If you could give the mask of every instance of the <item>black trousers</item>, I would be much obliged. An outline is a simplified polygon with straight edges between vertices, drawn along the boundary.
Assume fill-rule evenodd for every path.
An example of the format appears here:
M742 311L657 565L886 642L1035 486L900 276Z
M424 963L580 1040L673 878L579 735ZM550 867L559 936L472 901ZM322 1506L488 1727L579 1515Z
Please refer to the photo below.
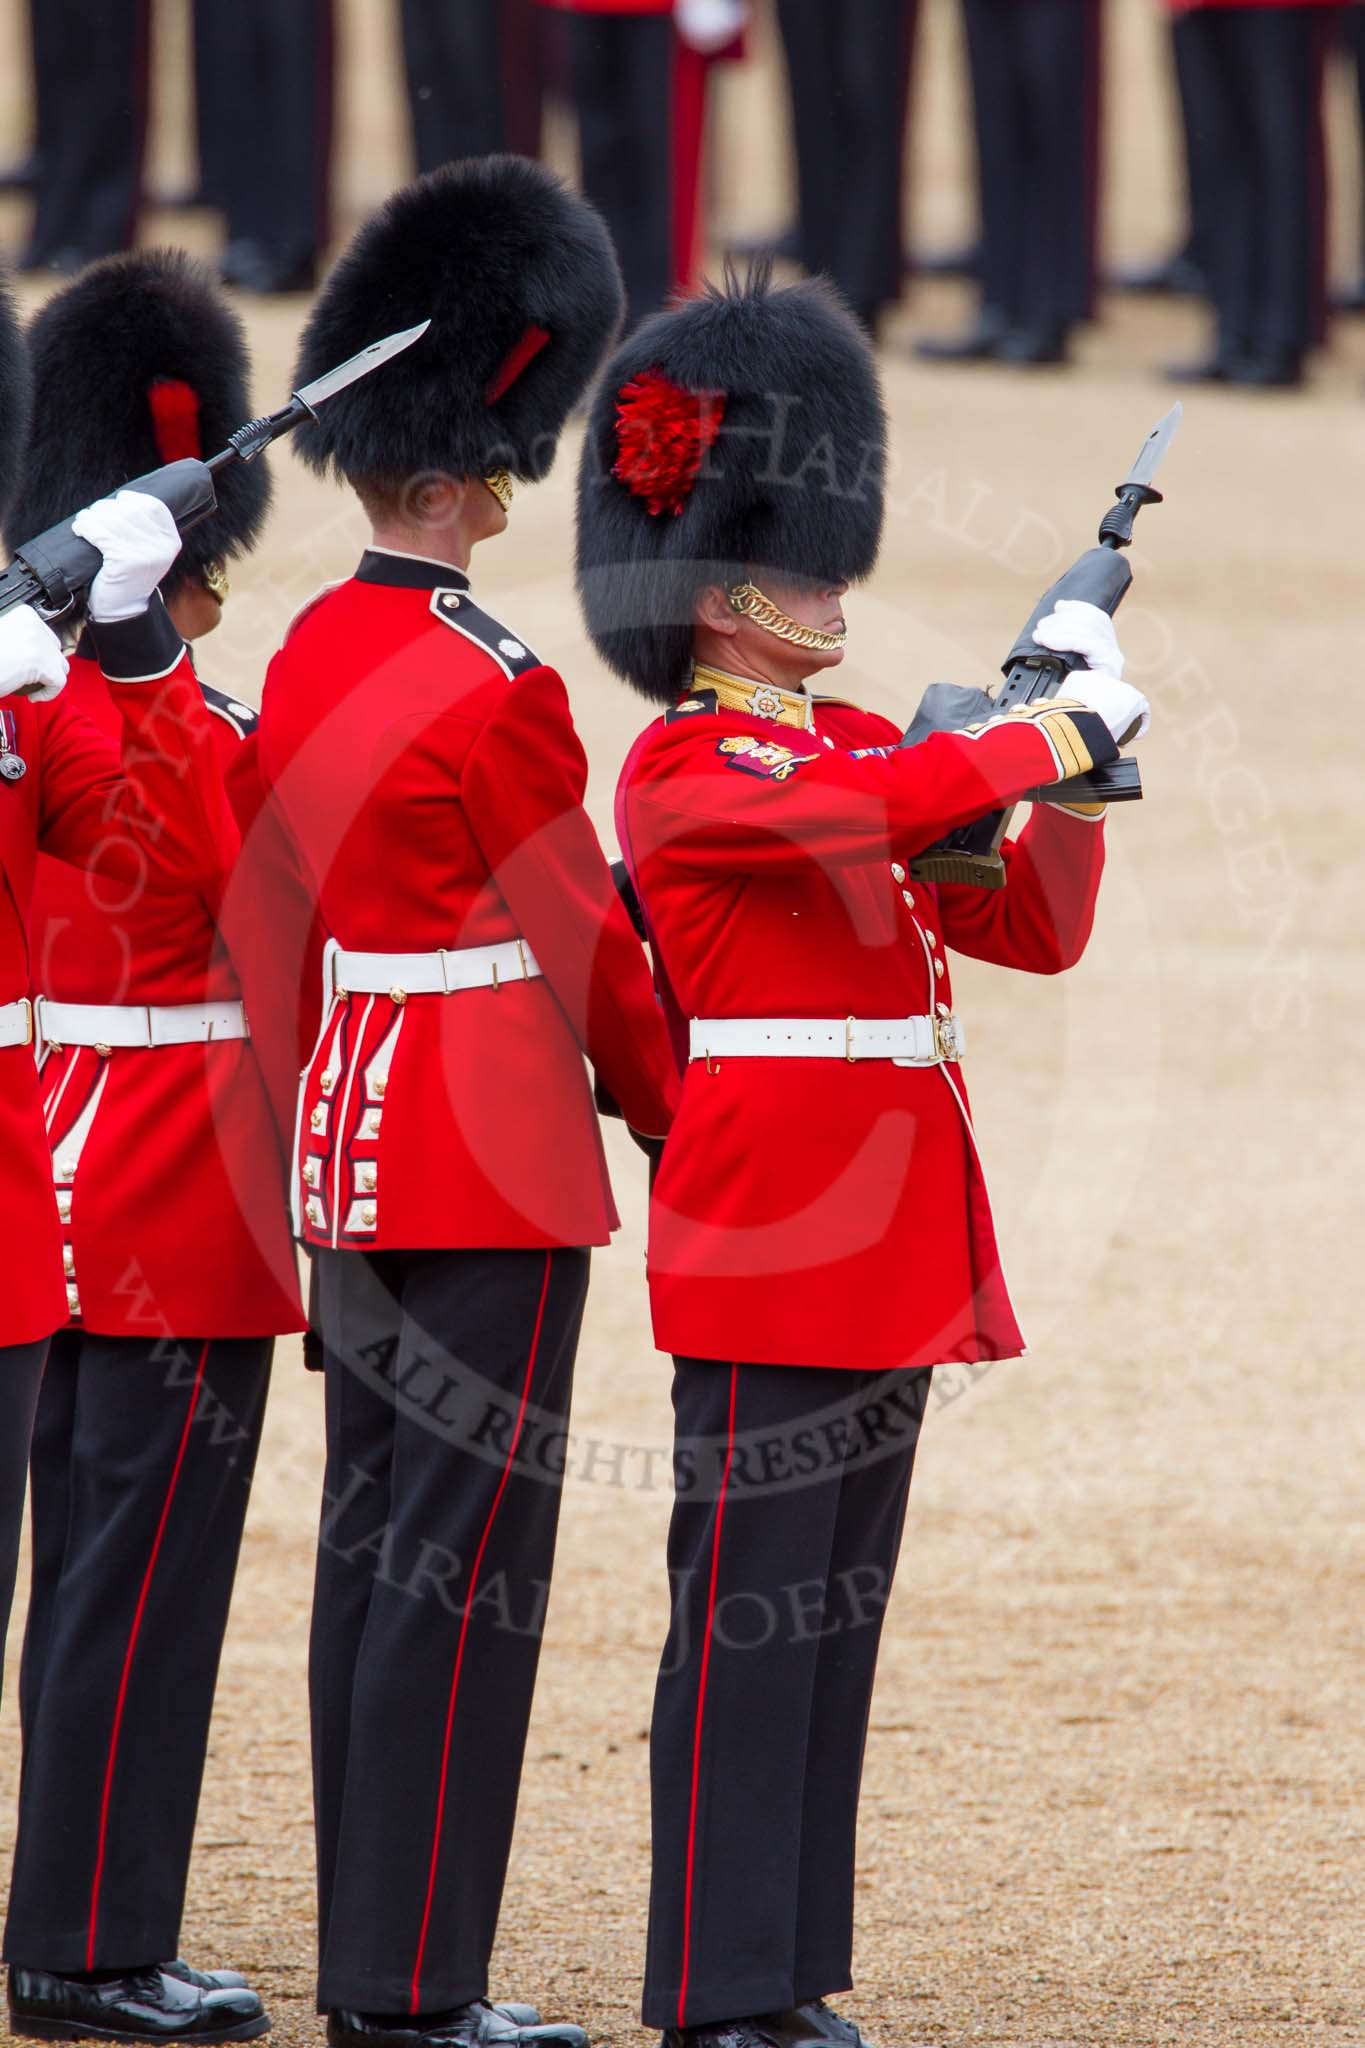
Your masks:
M58 1971L115 1968L166 1959L176 1952L220 1655L263 1418L272 1340L132 1341L65 1330L53 1339L39 1402L32 1452L33 1585L20 1679L23 1756L18 1833L3 1951L10 1962Z
M46 1343L0 1347L0 1660L3 1654L14 1591L28 1477L29 1449L47 1348Z
M661 2028L784 2010L850 1985L856 1820L865 1741L882 1624L899 1551L912 1469L931 1378L930 1372L876 1374L677 1359L674 1385L676 1496L668 1549L674 1614L656 1691L652 1737L653 1871L643 2018Z
M342 2006L383 2013L439 2011L484 1996L507 1865L555 1548L574 1361L588 1283L589 1253L564 1251L319 1252L314 1255L326 1372L327 1460L310 1657L320 1928L319 2010Z
M1346 52L1352 66L1359 113L1362 161L1365 165L1365 6L1357 2L1342 11L1340 19L1340 32ZM1365 217L1361 227L1362 260L1365 260Z
M1092 297L1098 79L1099 0L963 0L978 157L983 312L1012 326L1051 332L1089 316Z
M1212 148L1210 130L1204 118L1205 72L1202 41L1193 12L1183 11L1170 17L1171 47L1177 92L1186 178L1188 229L1185 251L1206 278L1214 258L1217 237L1216 196L1221 167Z
M1199 8L1190 13L1183 29L1191 100L1198 110L1194 134L1208 193L1205 263L1218 324L1220 346L1227 352L1305 350L1319 334L1322 318L1324 247L1321 107L1322 73L1330 8L1285 6Z
M673 284L673 25L670 17L574 13L568 20L571 84L578 117L582 182L586 195L601 210L615 239L627 291L630 326L662 307Z
M257 242L287 263L309 261L325 247L330 237L330 192L335 93L335 0L195 0L196 89L204 195L224 211L228 240Z
M530 155L539 155L547 25L533 0L401 0L402 44L417 167L423 174L452 159L507 150Z
M141 196L147 121L150 50L150 0L105 0L93 11L86 0L31 0L30 10L35 89L38 174L35 209L26 260L37 263L68 252L92 259L132 245Z
M829 275L864 319L900 298L903 265L902 190L911 58L918 0L861 0L853 11L841 0L778 0L778 18L785 52L792 111L802 259L808 271Z

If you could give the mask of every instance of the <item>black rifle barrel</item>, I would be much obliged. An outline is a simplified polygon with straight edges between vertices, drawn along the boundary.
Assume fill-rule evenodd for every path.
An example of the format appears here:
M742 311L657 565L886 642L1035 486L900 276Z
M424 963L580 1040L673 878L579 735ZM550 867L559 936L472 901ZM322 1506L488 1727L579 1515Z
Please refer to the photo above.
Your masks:
M0 616L24 604L32 605L52 621L73 620L103 562L100 551L78 537L69 518L18 548L13 562L0 575ZM217 508L216 476L229 466L254 460L274 441L316 415L304 400L294 398L286 409L248 423L232 435L227 448L208 461L185 458L119 487L154 497L167 506L182 536L212 514Z

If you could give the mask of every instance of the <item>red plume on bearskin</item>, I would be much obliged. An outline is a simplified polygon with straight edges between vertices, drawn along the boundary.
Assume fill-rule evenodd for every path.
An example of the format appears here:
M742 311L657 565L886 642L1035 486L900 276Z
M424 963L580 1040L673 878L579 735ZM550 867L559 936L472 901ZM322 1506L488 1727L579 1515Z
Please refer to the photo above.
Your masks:
M680 516L700 474L703 460L717 439L725 414L725 396L718 392L691 392L650 368L628 382L618 395L616 431L619 451L612 474L633 493L644 500L651 516Z
M150 387L148 395L157 450L164 465L187 459L201 460L203 453L200 432L201 403L198 394L189 383L177 379L157 379Z

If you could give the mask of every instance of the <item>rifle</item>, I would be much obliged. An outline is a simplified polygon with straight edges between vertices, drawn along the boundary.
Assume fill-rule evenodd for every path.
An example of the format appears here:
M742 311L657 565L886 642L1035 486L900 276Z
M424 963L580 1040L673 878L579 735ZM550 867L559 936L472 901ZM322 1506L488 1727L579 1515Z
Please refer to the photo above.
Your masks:
M217 509L216 475L232 464L254 462L272 443L318 415L318 408L411 347L430 328L429 320L371 345L344 365L293 394L286 408L248 423L231 435L227 448L208 461L182 459L119 487L153 496L168 507L182 536ZM104 560L99 550L78 538L69 518L16 550L13 562L0 575L0 616L24 604L32 605L49 624L78 625L86 595Z
M1070 672L1084 666L1084 657L1045 650L1033 639L1034 629L1062 599L1085 600L1113 616L1132 583L1132 570L1122 551L1131 544L1137 514L1144 506L1163 502L1152 482L1180 423L1183 407L1178 403L1147 437L1130 474L1116 490L1116 501L1100 523L1098 541L1053 585L1038 603L1002 666L1005 682L993 698L983 691L946 684L931 684L901 744L916 746L936 732L959 731L1023 704L1059 694ZM909 863L914 878L937 883L963 883L989 888L1005 886L1005 866L999 850L1013 816L1013 806L952 831ZM1127 756L1087 773L1029 792L1028 801L1070 805L1141 800L1143 792L1138 764Z

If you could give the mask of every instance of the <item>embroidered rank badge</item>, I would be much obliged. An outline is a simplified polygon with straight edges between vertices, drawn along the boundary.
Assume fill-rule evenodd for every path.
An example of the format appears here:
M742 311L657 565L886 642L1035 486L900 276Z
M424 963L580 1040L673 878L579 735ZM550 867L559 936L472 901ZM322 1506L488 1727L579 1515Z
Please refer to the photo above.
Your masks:
M784 783L801 767L820 759L817 754L799 755L790 748L777 742L746 736L734 736L721 741L716 751L727 759L728 765L749 774Z

